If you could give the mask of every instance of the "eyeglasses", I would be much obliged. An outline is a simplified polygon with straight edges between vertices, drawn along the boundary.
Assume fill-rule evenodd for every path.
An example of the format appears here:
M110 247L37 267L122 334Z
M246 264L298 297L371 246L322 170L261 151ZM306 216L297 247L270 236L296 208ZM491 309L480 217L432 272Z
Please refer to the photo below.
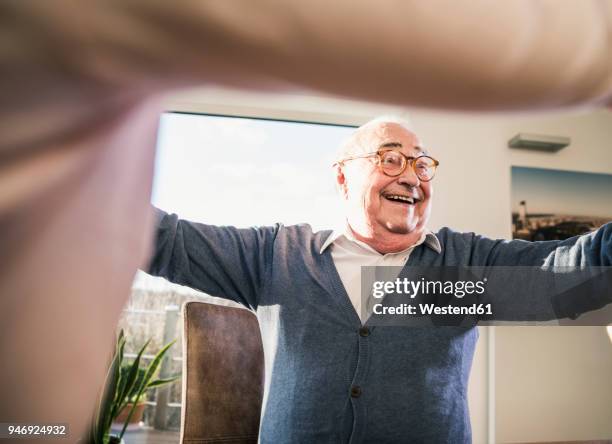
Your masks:
M347 161L362 158L376 157L376 164L386 176L395 177L401 175L409 165L413 170L420 181L428 181L432 180L435 174L439 161L429 156L423 155L415 158L407 156L396 150L378 150L377 152L369 153L357 156L350 157L337 161L336 164L341 164Z

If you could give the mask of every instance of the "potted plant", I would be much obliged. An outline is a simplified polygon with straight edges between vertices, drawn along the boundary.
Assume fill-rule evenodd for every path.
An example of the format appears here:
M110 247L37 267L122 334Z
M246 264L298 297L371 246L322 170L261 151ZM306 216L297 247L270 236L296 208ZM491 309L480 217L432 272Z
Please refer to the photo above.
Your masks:
M138 394L138 388L141 384L146 374L146 368L142 367L138 368L135 382L131 391L127 396L127 403L113 420L112 424L114 429L118 424L123 425L127 420L129 426L135 425L139 424L142 420L146 403L145 404L146 393L141 400L137 400ZM132 366L126 363L120 367L120 378L127 378ZM136 406L131 418L127 419L134 404Z
M120 330L111 363L106 376L104 388L100 396L97 408L89 435L89 443L94 444L111 444L120 443L130 421L136 412L141 401L147 390L174 382L179 376L163 379L155 379L158 368L167 352L175 340L163 346L147 366L141 366L142 355L149 344L150 340L145 343L131 363L126 362L131 358L124 358L125 338L123 330ZM127 412L122 422L123 427L119 435L112 435L110 431L112 423L117 420L122 412Z

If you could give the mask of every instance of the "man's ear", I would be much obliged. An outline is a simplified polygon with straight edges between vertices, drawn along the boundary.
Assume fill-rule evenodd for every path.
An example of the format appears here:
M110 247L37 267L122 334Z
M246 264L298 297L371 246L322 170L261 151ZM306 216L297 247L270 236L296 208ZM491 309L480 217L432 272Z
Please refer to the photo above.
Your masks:
M343 167L340 163L335 165L336 178L336 182L337 188L341 195L346 198L347 194L347 182Z

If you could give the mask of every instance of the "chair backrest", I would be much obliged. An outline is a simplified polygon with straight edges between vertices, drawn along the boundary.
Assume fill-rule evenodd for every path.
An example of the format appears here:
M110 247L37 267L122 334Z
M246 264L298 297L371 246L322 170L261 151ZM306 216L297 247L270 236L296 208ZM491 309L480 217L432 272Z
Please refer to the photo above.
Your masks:
M242 444L257 442L263 393L264 369L263 351L257 319L253 313L245 309L221 306L200 302L189 302L184 305L183 374L181 442L185 444L205 443Z

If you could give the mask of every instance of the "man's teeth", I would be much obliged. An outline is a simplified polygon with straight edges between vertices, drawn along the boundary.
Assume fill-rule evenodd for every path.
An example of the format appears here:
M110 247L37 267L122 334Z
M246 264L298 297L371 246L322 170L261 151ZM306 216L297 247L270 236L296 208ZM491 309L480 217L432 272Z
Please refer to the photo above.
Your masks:
M405 202L412 204L414 203L414 198L406 196L396 195L388 195L387 198L393 200L397 200Z

